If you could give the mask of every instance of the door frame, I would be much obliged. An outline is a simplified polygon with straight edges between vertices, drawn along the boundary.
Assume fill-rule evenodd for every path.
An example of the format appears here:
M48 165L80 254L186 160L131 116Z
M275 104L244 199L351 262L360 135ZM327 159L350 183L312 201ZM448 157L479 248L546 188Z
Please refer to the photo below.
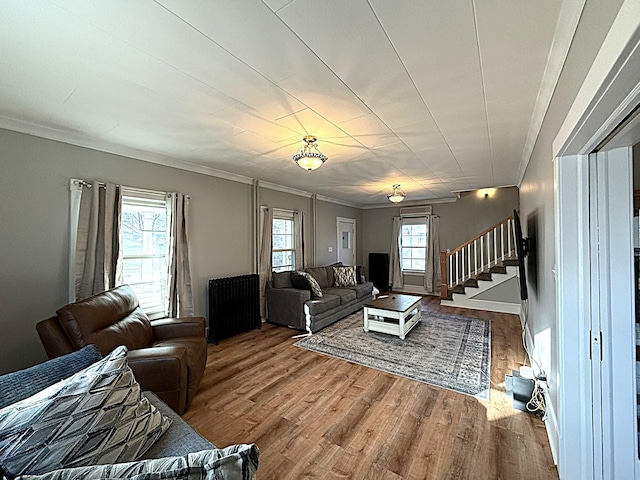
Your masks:
M589 264L591 258L590 243L597 239L602 268L615 250L632 240L625 238L625 221L617 219L622 225L604 224L608 235L604 239L593 224L588 202L596 200L601 211L592 213L601 220L608 207L620 201L591 191L589 153L596 151L609 135L633 110L640 102L640 79L635 66L640 64L640 1L625 0L568 113L553 143L557 274L556 299L558 330L558 424L547 426L552 447L556 447L556 456L560 478L632 478L640 472L637 451L637 434L629 439L629 423L636 430L635 405L630 413L629 399L624 398L631 386L635 392L635 366L630 355L622 364L618 344L635 337L625 332L609 332L610 322L614 315L628 315L629 306L633 310L633 298L622 299L624 314L618 308L619 296L612 290L617 283L612 277L603 280L592 274ZM593 379L590 353L602 351L602 394L604 398L600 405L592 405ZM609 189L623 183L612 170L607 172L607 158L591 166L600 169L594 175L601 188ZM634 372L632 381L618 389L620 383L617 373L624 375L629 372L613 372L613 367ZM595 415L596 421L601 421L603 438L594 441L593 407L602 409ZM604 329L602 342L598 332L594 335L591 328L593 321ZM592 311L591 292L598 293L597 312ZM616 396L625 402L619 406ZM613 428L621 425L623 430Z
M337 237L336 250L336 261L340 261L341 241L340 223L351 223L353 226L353 236L352 240L353 252L353 257L354 265L357 264L357 240L356 219L352 218L342 217L336 217L336 233Z

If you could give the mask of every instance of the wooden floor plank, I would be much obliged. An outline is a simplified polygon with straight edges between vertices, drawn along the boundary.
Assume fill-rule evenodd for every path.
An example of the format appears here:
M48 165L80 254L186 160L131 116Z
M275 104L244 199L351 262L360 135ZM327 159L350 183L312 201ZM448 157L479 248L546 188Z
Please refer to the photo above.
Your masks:
M259 330L253 330L210 346L207 367L199 391L183 418L217 446L255 442L260 450L259 479L339 478L360 479L487 479L557 479L544 424L536 417L513 409L504 392L504 376L520 366L526 355L522 347L520 322L518 316L440 306L437 297L424 297L422 306L428 310L491 320L491 397L485 401L306 350L294 346L293 330L266 324Z

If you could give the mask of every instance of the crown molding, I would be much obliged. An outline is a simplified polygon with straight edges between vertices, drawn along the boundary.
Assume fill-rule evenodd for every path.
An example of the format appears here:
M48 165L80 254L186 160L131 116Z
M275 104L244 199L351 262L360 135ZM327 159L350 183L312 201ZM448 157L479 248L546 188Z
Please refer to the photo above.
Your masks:
M282 185L276 184L269 182L258 180L258 187L264 188L291 194L308 198L311 198L313 194L309 192Z
M397 203L390 203L392 202L385 203L362 206L360 207L364 210L372 209L389 208L396 208L410 206L422 206L434 204L449 203L453 203L457 201L459 197L455 197L417 200L405 202Z
M361 209L364 208L362 205L354 204L349 202L328 197L321 195L316 195L317 200L329 203L332 203L341 205L349 207Z

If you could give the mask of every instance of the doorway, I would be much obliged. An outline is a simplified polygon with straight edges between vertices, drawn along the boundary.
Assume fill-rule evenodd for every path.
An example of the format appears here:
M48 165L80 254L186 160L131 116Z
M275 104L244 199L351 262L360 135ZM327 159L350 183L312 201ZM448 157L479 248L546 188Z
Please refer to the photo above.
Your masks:
M356 220L351 218L337 217L337 261L342 263L346 266L352 266L356 264Z

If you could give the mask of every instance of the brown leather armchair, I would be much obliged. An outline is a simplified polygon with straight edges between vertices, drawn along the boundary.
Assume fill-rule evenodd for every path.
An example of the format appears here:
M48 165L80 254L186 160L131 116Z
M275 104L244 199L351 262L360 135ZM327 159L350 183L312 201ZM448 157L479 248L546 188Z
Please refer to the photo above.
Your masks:
M183 413L195 394L204 372L207 356L207 344L205 338L205 319L201 317L175 318L150 321L140 307L136 296L128 284L98 294L84 300L64 306L57 311L57 315L37 323L36 329L50 359L77 350L89 344L95 344L104 356L121 344L128 348L128 362L143 390L151 390L179 414Z

